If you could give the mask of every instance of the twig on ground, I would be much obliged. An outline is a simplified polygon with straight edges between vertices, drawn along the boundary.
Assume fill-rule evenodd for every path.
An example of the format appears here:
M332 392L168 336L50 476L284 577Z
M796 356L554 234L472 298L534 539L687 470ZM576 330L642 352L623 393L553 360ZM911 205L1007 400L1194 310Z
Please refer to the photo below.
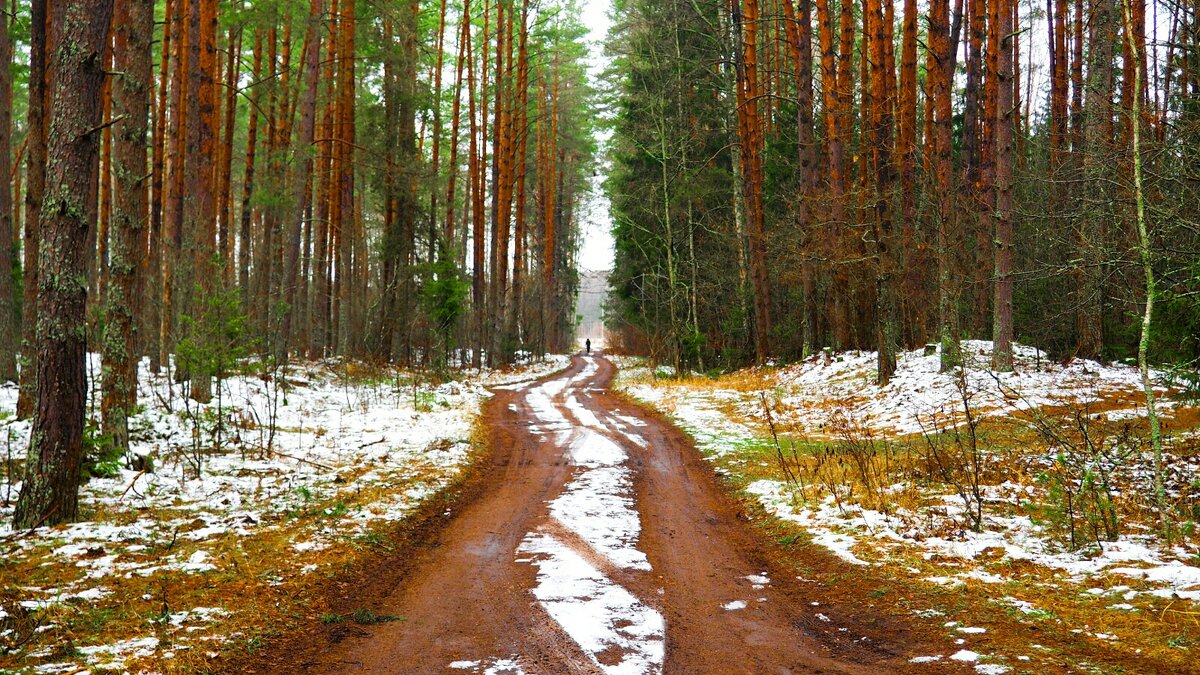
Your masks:
M140 479L146 472L145 468L137 473L130 483L121 494L117 499L123 499L129 491L133 488L139 478Z
M323 469L327 471L334 471L334 468L317 462L285 453L276 449L272 452L274 454Z

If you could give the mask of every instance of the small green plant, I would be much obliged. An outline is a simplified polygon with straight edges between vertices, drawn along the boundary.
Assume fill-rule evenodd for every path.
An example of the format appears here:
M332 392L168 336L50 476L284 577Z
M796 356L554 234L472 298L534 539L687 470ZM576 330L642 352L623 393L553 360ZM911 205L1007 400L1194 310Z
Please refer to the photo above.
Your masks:
M457 268L449 243L439 239L437 259L427 267L427 272L420 291L421 304L434 326L437 343L433 351L435 369L439 371L444 370L454 346L453 340L454 328L466 311L466 301L470 287L463 275Z
M100 631L108 624L112 621L117 618L116 610L112 608L91 608L85 610L80 617L75 623L80 629L90 634L94 634Z
M1032 611L1024 612L1023 616L1028 619L1036 621L1049 621L1057 618L1057 615L1052 611L1041 609L1033 609Z
M1180 526L1180 530L1183 535L1187 537L1191 537L1194 536L1197 530L1196 522L1193 520L1186 520Z
M393 547L389 545L385 537L379 533L375 532L367 532L355 536L350 539L351 545L360 550L363 548L376 549L388 552L392 551Z
M419 412L432 412L436 407L440 407L444 408L449 407L447 402L443 399L439 398L435 392L425 391L414 391L414 409Z
M208 439L213 449L220 451L225 430L223 393L225 379L251 351L252 343L248 336L248 315L243 312L236 289L207 292L198 284L194 291L198 312L181 317L182 336L176 347L176 357L179 371L196 377L195 382L208 382L207 377L213 377L215 391L193 390L190 397L196 401L195 405L187 404L186 413L192 424L193 430L190 452L196 478L201 475L204 440ZM210 409L205 409L199 404L208 402L215 392L215 405Z
M1185 633L1173 636L1168 639L1168 646L1177 649L1187 649L1194 645L1195 640Z
M353 611L350 616L353 621L361 625L371 625L399 621L404 621L403 617L391 615L383 615L374 613L373 611L365 608L360 608Z
M1056 449L1051 465L1038 476L1038 480L1046 489L1048 498L1041 511L1046 521L1063 536L1072 551L1091 545L1099 548L1102 541L1115 541L1120 535L1121 523L1111 474L1117 469L1130 463L1137 457L1139 448L1128 424L1116 426L1099 423L1084 409L1074 411L1070 424L1063 424L1045 416L1035 416L1033 424L1048 446Z
M320 623L327 625L339 624L344 623L345 617L339 614L326 612L320 615Z
M86 476L97 478L112 478L120 475L122 455L121 451L113 445L111 436L100 433L99 428L94 421L88 419L85 423L83 442L84 451L83 462L83 469Z

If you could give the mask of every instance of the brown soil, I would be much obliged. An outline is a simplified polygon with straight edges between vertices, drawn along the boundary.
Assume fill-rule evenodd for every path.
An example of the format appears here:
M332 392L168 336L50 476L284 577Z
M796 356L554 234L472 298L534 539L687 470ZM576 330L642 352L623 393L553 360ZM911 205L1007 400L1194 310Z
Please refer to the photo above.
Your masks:
M665 673L878 673L919 669L907 660L914 654L940 653L920 628L859 601L837 601L795 574L796 566L754 528L688 439L677 429L607 390L616 368L599 356L599 371L582 382L572 382L553 402L563 415L577 423L563 402L571 393L610 430L609 437L628 451L642 528L637 546L649 559L652 571L617 569L550 519L547 504L559 494L575 472L566 449L528 428L537 422L526 399L529 389L499 389L484 409L490 454L478 479L460 503L448 513L428 516L419 536L409 537L407 546L334 588L334 608L364 608L394 620L373 625L311 621L305 630L237 668L239 672L370 673L470 672L448 669L451 662L514 658L526 673L596 673L602 670L540 606L531 591L536 586L537 567L518 561L517 547L530 531L550 531L665 619ZM629 427L647 441L645 449L614 430L613 415L638 419L645 426ZM570 378L582 372L587 361L579 356L557 378ZM771 582L756 590L745 577L766 572ZM747 600L747 608L728 612L721 607L732 600ZM616 663L623 654L613 649L599 656L603 663Z

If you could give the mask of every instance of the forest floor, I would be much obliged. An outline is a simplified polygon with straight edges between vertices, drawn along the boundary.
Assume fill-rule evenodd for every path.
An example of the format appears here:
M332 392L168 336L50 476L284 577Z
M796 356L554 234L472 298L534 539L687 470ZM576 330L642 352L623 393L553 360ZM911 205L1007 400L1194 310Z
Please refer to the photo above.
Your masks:
M99 462L80 494L83 523L13 532L10 526L30 424L14 418L16 386L0 387L0 672L74 673L86 671L200 672L220 667L225 654L254 652L267 639L319 610L324 587L372 557L394 551L411 527L447 509L479 455L475 426L488 386L534 378L565 367L567 357L556 357L505 371L458 371L436 381L430 375L339 361L295 364L280 370L250 364L220 385L221 400L202 406L189 402L168 375L151 375L143 362L140 370L137 414L132 418L132 464L119 459ZM89 359L93 402L99 401L99 362ZM98 433L89 426L87 445L94 450Z
M659 409L688 433L729 489L742 498L760 530L774 536L801 568L815 560L814 547L838 562L802 572L819 586L836 589L850 578L864 585L871 603L935 624L943 644L912 659L931 666L973 656L980 672L1200 672L1194 652L1200 648L1200 543L1194 522L1200 517L1200 410L1166 386L1158 387L1166 439L1166 492L1177 519L1170 545L1159 535L1143 396L1136 368L1077 360L1067 364L1050 362L1034 349L1019 347L1016 373L1000 375L989 370L990 342L964 342L967 366L959 376L938 373L938 356L918 352L902 353L896 378L884 388L874 385L874 353L836 354L781 368L754 368L715 378L652 371L637 359L622 360L618 387L628 396Z
M781 368L748 369L721 378L663 376L634 360L584 356L558 361L436 385L409 374L334 362L228 381L225 445L210 443L216 428L211 409L187 412L166 378L146 377L134 451L157 457L154 473L114 467L115 476L90 480L82 497L90 523L0 534L0 672L465 672L490 673L928 672L1195 672L1200 571L1195 528L1183 518L1169 546L1156 535L1136 371L1080 361L1063 366L1022 348L1016 375L997 376L981 366L988 344L966 343L970 362L961 378L937 373L936 356L905 354L891 386L871 385L872 354L843 354ZM1200 410L1171 400L1166 409L1169 496L1177 510L1196 502ZM3 420L14 451L23 447L26 423ZM276 439L259 438L274 409ZM10 410L15 392L0 389L0 410Z

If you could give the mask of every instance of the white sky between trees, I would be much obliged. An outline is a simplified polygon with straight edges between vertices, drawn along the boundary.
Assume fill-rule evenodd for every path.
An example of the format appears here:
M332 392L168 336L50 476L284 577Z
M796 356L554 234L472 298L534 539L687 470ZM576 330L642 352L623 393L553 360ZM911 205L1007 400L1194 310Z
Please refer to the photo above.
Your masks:
M604 155L610 131L606 128L596 130L596 138L601 154L597 161L596 174L591 181L592 193L588 198L581 224L581 240L578 261L582 271L603 271L612 269L614 256L609 201L603 191L603 183L607 174L608 163ZM588 29L587 43L589 51L588 68L589 78L594 87L600 88L600 80L610 61L604 52L604 45L611 23L610 16L612 9L610 0L584 0L581 14L583 23Z

